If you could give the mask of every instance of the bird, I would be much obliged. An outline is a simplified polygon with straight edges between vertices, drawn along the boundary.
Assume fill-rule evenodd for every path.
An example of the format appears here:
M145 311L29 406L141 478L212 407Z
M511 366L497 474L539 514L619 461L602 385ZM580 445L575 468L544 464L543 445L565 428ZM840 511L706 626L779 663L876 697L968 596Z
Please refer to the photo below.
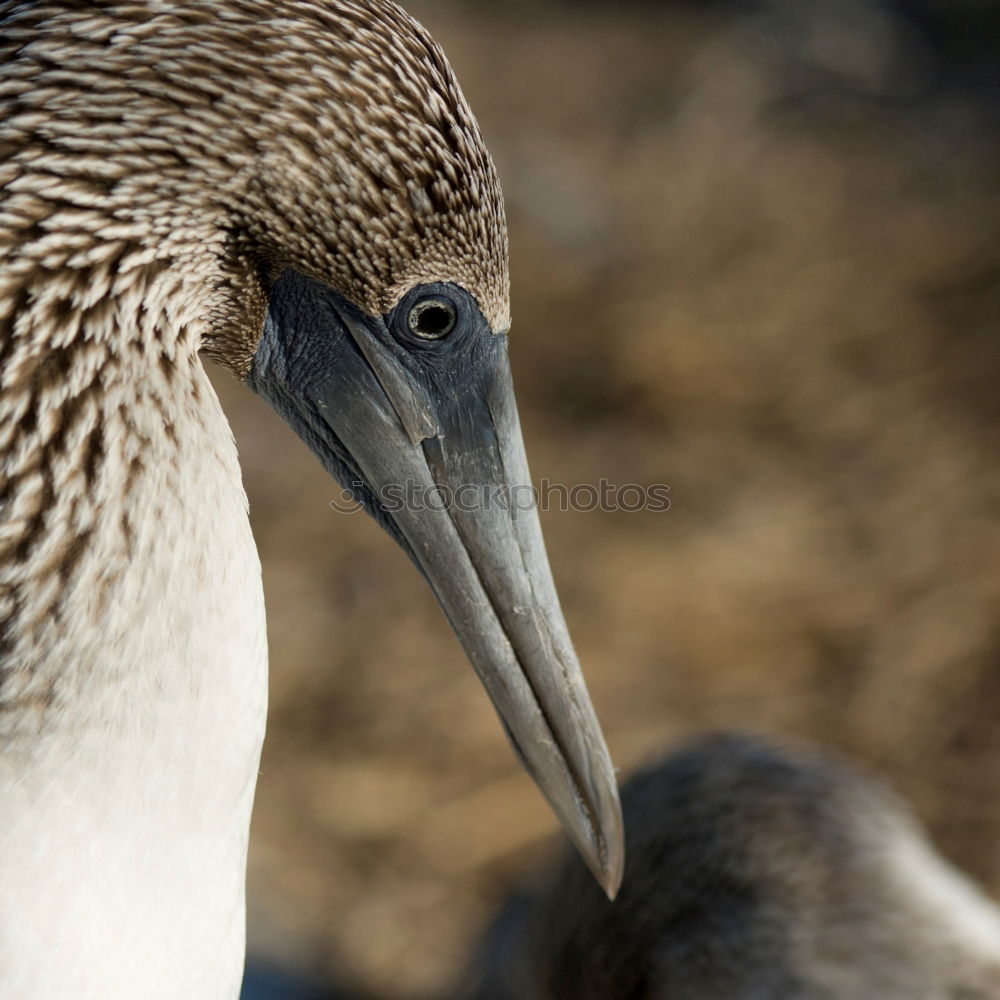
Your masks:
M740 732L703 733L635 774L622 787L628 857L622 888L613 906L587 885L581 865L569 856L551 864L502 908L452 996L464 1000L939 1000L992 1000L1000 995L1000 908L936 851L906 804L884 785L826 749Z
M210 358L267 401L409 556L428 582L487 690L514 749L609 895L621 881L623 837L615 774L559 605L535 511L513 510L502 498L530 483L511 382L508 241L500 184L482 134L442 50L419 24L388 0L0 0L0 994L5 1000L228 999L238 994L245 944L245 875L248 828L265 723L267 660L261 575L233 436L205 370ZM395 503L394 489L472 491L473 504Z

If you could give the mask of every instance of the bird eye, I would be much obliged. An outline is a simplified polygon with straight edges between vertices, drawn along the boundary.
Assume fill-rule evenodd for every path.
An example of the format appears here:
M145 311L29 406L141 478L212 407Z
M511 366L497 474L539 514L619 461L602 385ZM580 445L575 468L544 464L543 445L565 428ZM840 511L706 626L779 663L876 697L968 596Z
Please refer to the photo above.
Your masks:
M430 297L421 300L412 306L407 317L407 323L410 331L417 337L427 340L436 340L447 336L455 328L457 321L457 313L455 305L446 299L438 297Z

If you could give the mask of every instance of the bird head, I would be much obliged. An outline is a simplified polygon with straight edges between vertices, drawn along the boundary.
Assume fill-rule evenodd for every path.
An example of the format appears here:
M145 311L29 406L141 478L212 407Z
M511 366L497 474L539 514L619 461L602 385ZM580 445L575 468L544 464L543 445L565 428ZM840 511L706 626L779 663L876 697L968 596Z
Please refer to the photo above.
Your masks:
M99 0L84 11L68 0L39 4L3 4L8 50L35 69L14 82L13 162L60 155L100 222L123 245L118 260L166 258L186 264L189 278L171 307L198 328L201 350L227 367L283 416L329 470L402 546L428 581L490 695L516 751L605 889L613 895L623 870L621 817L613 768L560 610L533 503L508 363L508 243L500 185L478 127L441 50L423 28L388 0L147 0ZM45 134L40 137L31 102L50 102Z

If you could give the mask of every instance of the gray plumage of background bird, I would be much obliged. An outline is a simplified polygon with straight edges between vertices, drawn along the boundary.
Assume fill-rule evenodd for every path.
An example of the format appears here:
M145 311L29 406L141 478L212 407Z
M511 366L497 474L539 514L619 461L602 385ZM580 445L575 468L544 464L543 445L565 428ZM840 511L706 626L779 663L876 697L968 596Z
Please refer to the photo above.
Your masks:
M989 1000L1000 995L1000 911L934 851L905 804L881 784L833 756L811 748L779 745L758 737L724 733L700 738L633 776L622 788L628 858L621 894L613 905L593 891L579 862L568 856L510 902L493 925L459 995L462 1000L920 1000Z

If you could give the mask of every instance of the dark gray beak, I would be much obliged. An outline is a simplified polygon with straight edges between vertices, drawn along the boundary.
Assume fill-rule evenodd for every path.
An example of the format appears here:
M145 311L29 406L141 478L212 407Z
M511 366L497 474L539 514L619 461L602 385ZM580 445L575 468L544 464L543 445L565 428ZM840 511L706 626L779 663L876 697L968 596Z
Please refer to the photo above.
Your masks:
M614 897L623 875L624 845L620 806L612 764L567 631L550 572L534 503L514 397L505 336L491 331L473 298L455 285L428 285L412 291L388 317L368 316L320 284L287 270L273 287L265 331L248 381L296 430L328 468L404 547L430 584L499 713L514 748L608 895Z

